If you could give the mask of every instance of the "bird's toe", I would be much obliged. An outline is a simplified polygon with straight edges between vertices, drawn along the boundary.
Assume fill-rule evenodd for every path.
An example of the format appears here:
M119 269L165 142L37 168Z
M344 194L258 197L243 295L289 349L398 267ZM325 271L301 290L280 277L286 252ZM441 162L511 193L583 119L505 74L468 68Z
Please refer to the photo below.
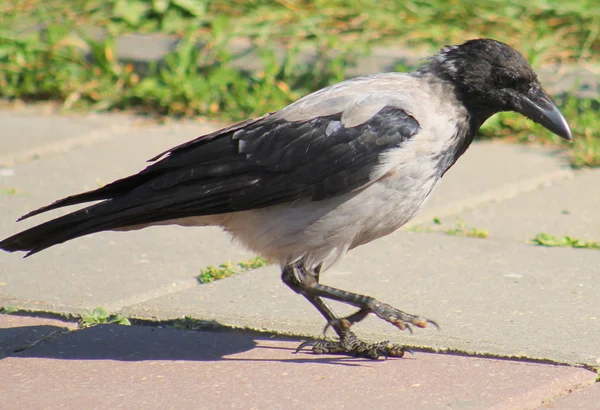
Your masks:
M348 330L342 334L341 339L337 341L327 340L302 342L297 349L296 353L310 346L313 354L332 354L343 355L366 358L375 360L381 357L395 357L402 358L407 350L402 346L388 341L377 343L367 343L357 338L353 333Z

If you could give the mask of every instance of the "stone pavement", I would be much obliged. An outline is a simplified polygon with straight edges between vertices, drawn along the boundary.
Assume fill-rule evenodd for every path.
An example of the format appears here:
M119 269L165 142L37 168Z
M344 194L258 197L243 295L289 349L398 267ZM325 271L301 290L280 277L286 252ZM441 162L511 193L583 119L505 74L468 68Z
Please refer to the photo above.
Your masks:
M0 384L2 403L14 404L6 408L141 408L145 409L184 408L238 408L327 409L331 408L422 409L507 409L520 408L593 409L600 396L599 384L593 385L595 375L585 369L505 360L422 353L407 358L374 361L332 356L315 356L306 352L293 354L298 342L245 332L203 332L153 327L108 325L68 333L14 354L0 362L0 369L8 382ZM64 325L54 320L17 317L12 319L22 329L44 328L48 332L59 332Z
M571 171L561 153L535 147L477 142L444 178L428 205L410 227L355 250L322 277L323 283L373 295L385 302L436 320L442 329L417 329L412 336L370 317L355 328L358 334L372 340L390 339L414 348L415 356L378 362L292 352L300 339L320 337L324 322L311 306L280 283L278 268L269 266L205 285L198 285L195 278L203 267L252 257L217 229L154 228L128 233L105 232L69 242L24 260L17 254L0 253L0 306L17 306L33 317L0 314L0 373L9 377L0 386L0 395L10 408L166 407L317 408L343 407L406 408L599 408L600 393L593 368L600 366L600 251L593 250L537 247L527 242L540 232L600 240L597 188L600 183L600 171ZM3 134L0 145L0 238L47 219L45 215L15 224L16 217L66 195L90 189L140 169L154 154L219 126L205 122L177 122L161 125L123 115L58 115L30 108L0 112ZM155 326L104 326L76 331L73 324L35 316L41 312L77 314L99 306ZM212 331L192 331L161 327L157 321L187 317L225 326ZM489 239L445 235L443 231L456 227L457 216L469 227L489 230ZM443 220L443 225L432 225L434 216Z

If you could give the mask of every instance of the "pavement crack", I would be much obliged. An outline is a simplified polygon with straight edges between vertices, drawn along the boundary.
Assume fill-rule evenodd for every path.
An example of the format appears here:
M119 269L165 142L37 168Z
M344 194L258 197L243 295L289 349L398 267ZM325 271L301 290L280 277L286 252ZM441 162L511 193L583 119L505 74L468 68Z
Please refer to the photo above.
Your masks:
M53 340L64 335L77 331L78 329L73 330L66 328L62 328L51 332L31 342L26 345L13 349L8 355L24 352L42 343L48 342Z

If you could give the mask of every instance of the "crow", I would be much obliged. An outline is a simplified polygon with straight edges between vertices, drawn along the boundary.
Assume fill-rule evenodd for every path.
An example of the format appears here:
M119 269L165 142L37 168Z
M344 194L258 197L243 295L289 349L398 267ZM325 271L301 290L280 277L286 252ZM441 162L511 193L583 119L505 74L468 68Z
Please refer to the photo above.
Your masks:
M441 178L467 149L481 125L494 114L504 111L518 112L563 138L571 141L571 132L566 120L540 84L533 69L518 51L494 39L474 39L457 46L445 46L413 73L380 73L354 78L316 91L280 110L224 128L175 147L151 159L152 164L136 174L116 181L98 189L65 198L25 215L20 220L61 207L94 201L102 201L23 231L0 242L0 248L8 252L25 251L28 256L65 241L104 230L134 230L154 225L219 226L251 250L281 265L281 281L312 303L338 335L336 340L322 340L301 344L299 349L310 346L314 353L336 353L376 359L381 356L403 356L404 347L389 342L373 343L361 341L350 328L371 313L401 329L425 326L436 322L397 309L374 298L321 284L319 275L351 249L396 231L418 213ZM325 299L340 301L358 308L355 314L341 318L326 304Z

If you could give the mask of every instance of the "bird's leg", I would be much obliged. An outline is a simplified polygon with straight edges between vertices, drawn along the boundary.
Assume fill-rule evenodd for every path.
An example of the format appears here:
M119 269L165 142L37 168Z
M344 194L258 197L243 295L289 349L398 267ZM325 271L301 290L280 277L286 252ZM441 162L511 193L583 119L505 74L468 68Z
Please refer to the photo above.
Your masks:
M407 329L411 330L411 325L423 328L429 323L437 327L439 326L433 321L419 316L406 313L380 301L371 297L346 291L321 284L316 280L314 275L308 273L301 263L287 266L284 270L284 277L286 269L290 273L293 283L291 284L285 281L293 290L308 297L320 297L335 300L358 307L359 311L343 319L337 320L346 320L350 325L364 319L368 313L373 313L382 319L394 325L402 330Z
M349 292L314 282L307 282L303 291L307 294L314 297L320 297L340 301L357 307L361 310L345 318L351 323L355 323L363 319L369 313L374 313L380 318L392 324L402 330L407 329L411 330L412 325L423 328L430 324L439 327L434 321L404 312L390 305L383 303L372 297Z
M361 321L370 313L369 311L364 309L360 309L360 310L342 319L348 322L349 326L348 327L352 326L352 325ZM317 283L319 283L320 272L322 268L322 264L319 264L314 270L314 276ZM327 330L331 325L330 321L324 328L324 334Z
M365 318L367 317L370 312L369 311L364 309L361 309L356 312L352 314L340 319L344 321L348 324L348 328L349 327L361 321ZM331 325L329 322L325 327L324 329L324 333L327 333L326 332Z
M339 341L327 341L307 342L303 343L298 347L298 351L307 346L312 346L313 353L318 354L345 354L374 359L376 359L380 356L391 357L401 357L405 354L403 347L398 345L387 342L378 343L376 344L366 343L358 339L350 329L352 323L362 320L369 312L362 314L362 310L341 320L326 303L320 296L312 296L304 292L305 286L301 284L308 282L316 282L320 271L320 266L313 272L307 272L302 264L284 266L282 273L282 279L292 290L303 295L326 318L328 325L332 326L339 338ZM363 316L359 320L358 316ZM354 320L355 315L357 320Z

